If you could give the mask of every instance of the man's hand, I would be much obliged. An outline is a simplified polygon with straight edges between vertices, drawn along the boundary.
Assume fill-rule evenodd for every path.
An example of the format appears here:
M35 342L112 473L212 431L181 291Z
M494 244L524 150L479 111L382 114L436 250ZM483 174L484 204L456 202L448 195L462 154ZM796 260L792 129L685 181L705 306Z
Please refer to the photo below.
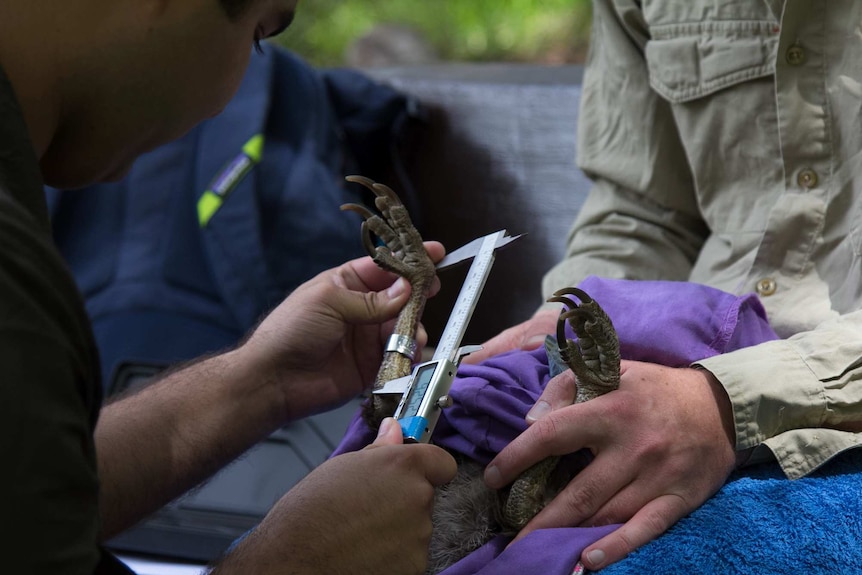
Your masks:
M394 320L409 296L410 284L381 269L367 256L322 273L299 287L263 321L239 351L250 365L256 366L261 375L279 383L284 389L286 420L305 416L331 408L359 394L373 382L381 361L385 342L392 330ZM440 261L446 252L439 242L426 242L425 246L433 261ZM421 326L417 333L418 351L426 343L427 336ZM439 288L439 282L435 280L432 296Z
M588 569L598 569L614 562L663 533L678 520L698 507L720 488L736 464L732 409L725 391L708 371L670 368L652 364L623 361L620 389L581 404L571 405L575 390L573 374L566 372L551 381L527 420L533 424L490 463L484 477L491 488L499 488L513 481L526 468L550 455L564 455L587 447L596 458L568 484L566 488L519 533L519 538L538 528L566 526L587 526L626 522L624 526L583 550L582 560Z
M425 569L432 526L431 515L435 486L451 481L457 471L453 457L439 447L427 444L403 445L400 426L390 417L382 424L376 441L361 451L338 456L321 465L298 484L277 503L259 526L238 545L235 551L227 556L212 574L254 573L258 575L291 574L422 574Z
M496 336L482 344L482 350L466 355L462 361L466 363L477 364L489 358L514 349L532 350L542 345L546 336L555 333L559 310L543 309L536 312L532 318L522 323L505 330Z
M240 348L190 365L172 373L145 389L102 410L95 435L99 464L102 536L106 539L127 528L207 478L286 421L310 415L347 401L373 382L383 354L383 348L395 318L409 296L409 284L380 269L368 256L325 272L301 286L262 322ZM434 262L444 257L444 247L435 241L425 244ZM424 331L416 335L424 345Z

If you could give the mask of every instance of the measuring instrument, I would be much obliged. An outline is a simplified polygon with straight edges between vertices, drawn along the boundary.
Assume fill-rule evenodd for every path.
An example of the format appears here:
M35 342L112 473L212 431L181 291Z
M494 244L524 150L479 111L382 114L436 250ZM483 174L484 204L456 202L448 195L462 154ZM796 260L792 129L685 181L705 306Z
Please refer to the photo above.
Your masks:
M401 393L402 397L394 416L400 423L405 442L428 442L439 418L442 409L451 406L452 401L448 394L461 360L465 356L482 348L477 345L460 347L460 344L494 262L495 250L508 244L521 236L508 236L504 229L475 240L453 252L437 265L438 271L471 258L472 263L431 361L416 365L410 375L388 382L374 394Z

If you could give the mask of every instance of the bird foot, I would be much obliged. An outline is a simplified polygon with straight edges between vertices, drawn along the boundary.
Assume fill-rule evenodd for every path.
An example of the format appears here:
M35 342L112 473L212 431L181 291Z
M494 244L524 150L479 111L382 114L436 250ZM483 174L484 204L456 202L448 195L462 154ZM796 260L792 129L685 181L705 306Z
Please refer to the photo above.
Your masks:
M363 244L367 252L381 268L391 271L408 280L414 288L421 286L427 289L436 274L435 268L424 247L422 238L414 226L404 205L392 189L387 186L361 176L347 176L347 181L358 183L366 187L375 194L375 205L381 214L376 214L363 205L352 203L342 205L340 209L359 213L364 219L361 230ZM382 245L377 245L373 239L372 234L379 239Z
M577 288L566 288L558 291L548 300L565 304L569 309L562 311L557 323L557 342L561 358L574 373L577 383L576 403L583 402L618 388L620 379L620 353L618 337L610 319L601 307L585 292ZM510 488L502 508L502 522L506 528L516 532L524 527L544 506L555 494L550 480L559 462L560 457L548 457L523 472ZM577 341L567 338L565 332L566 322L570 325L577 336ZM579 303L566 296L575 296Z
M396 320L394 334L401 336L407 341L415 342L417 329L427 295L436 274L436 268L425 250L423 239L413 225L406 208L391 188L361 176L348 176L346 180L363 185L375 194L375 207L380 211L378 215L366 207L358 204L344 204L340 209L358 212L364 219L361 228L362 243L377 265L406 279L411 284L411 295ZM386 349L373 388L380 389L386 382L409 374L412 369L413 354L396 345L396 349ZM370 397L363 410L364 419L372 429L377 429L383 418L393 415L401 396L390 394L378 394Z
M618 388L620 379L620 352L619 339L611 321L604 310L585 292L577 288L564 288L556 292L548 301L566 304L569 309L561 312L557 324L557 341L560 351L560 356L576 376L578 391L575 403L579 403ZM567 322L577 336L577 340L568 339L564 331ZM580 305L571 298L565 296L574 296L580 301Z

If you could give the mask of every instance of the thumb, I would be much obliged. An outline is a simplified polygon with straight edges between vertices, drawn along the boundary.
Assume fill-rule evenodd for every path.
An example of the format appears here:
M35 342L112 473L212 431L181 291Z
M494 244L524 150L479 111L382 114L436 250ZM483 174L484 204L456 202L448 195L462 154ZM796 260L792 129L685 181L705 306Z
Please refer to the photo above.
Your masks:
M386 445L398 445L403 443L403 436L400 424L397 423L395 419L391 417L387 417L381 422L376 439L366 448L371 448Z
M545 389L534 405L526 415L527 424L531 424L553 411L573 404L575 400L577 389L576 379L571 370L566 370L550 380L547 384Z
M349 290L344 292L329 303L341 316L345 321L357 324L380 323L392 319L399 313L406 303L410 292L410 285L408 281L399 277L389 288L379 291L361 292Z

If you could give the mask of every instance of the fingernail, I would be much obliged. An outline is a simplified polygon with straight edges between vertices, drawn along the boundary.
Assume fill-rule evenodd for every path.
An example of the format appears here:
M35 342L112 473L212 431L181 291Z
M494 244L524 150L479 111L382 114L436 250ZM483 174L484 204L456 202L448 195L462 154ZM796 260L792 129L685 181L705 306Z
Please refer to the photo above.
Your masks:
M392 299L396 298L404 292L406 288L406 279L399 277L397 281L388 288L387 293L388 297L392 298Z
M377 437L378 438L385 436L394 419L388 417L383 419L379 427Z
M496 466L492 465L486 468L484 478L487 485L492 488L498 488L502 486L502 478L500 472Z
M588 562L593 569L600 567L604 562L606 557L604 551L599 549L595 549L588 552L586 556Z
M543 345L547 335L541 334L531 336L525 341L522 347L526 350L531 350Z
M528 422L534 422L540 419L545 415L550 412L551 408L550 404L544 400L540 400L530 409L525 418Z

